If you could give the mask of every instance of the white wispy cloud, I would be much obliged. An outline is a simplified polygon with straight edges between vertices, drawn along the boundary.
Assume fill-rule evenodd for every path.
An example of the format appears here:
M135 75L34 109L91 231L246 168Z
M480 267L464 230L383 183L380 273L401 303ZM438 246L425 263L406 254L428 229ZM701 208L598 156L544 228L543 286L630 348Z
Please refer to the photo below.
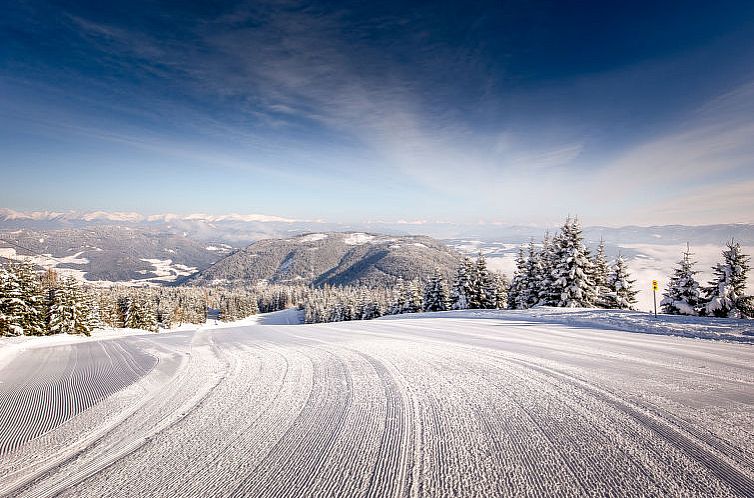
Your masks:
M268 168L295 176L310 145L304 124L316 124L329 137L324 142L341 139L360 151L358 162L337 144L325 143L319 166L338 176L355 176L353 169L370 170L380 180L375 189L407 180L431 192L452 195L459 212L467 205L496 212L492 217L522 221L552 217L553 213L594 213L594 223L615 224L638 222L728 222L742 206L751 212L754 183L754 83L741 86L704 103L660 136L638 144L627 144L625 150L586 169L581 162L589 151L586 138L574 139L565 121L561 135L524 136L511 128L479 130L463 116L449 110L453 103L433 96L441 82L421 80L414 69L381 53L354 34L342 11L324 12L296 7L296 2L261 4L182 28L186 44L166 33L159 39L144 33L71 16L70 22L105 54L128 53L140 69L161 78L169 73L200 100L209 97L232 104L244 119L221 119L191 107L190 103L160 99L153 114L188 116L202 134L235 140L239 150L225 153L201 144L184 143L169 137L141 137L135 134L108 132L104 139L126 141L143 148L192 157L232 167L247 167L261 172ZM480 72L480 79L488 77L472 52L454 53L450 47L432 46L427 58L448 61L443 73L449 80L466 72ZM264 151L267 157L286 157L277 164L248 160L249 150ZM477 106L494 105L481 91ZM286 132L304 130L298 137L288 138ZM97 137L98 131L90 126L85 131ZM381 19L388 26L398 20Z
M650 222L654 220L670 223L692 223L723 222L747 218L751 222L752 216L744 214L753 212L751 208L754 197L754 81L731 90L701 105L676 127L664 135L631 148L598 172L590 182L591 190L600 201L609 201L625 213L610 212L609 215L620 215L622 222L630 222L629 216L643 217L638 222Z

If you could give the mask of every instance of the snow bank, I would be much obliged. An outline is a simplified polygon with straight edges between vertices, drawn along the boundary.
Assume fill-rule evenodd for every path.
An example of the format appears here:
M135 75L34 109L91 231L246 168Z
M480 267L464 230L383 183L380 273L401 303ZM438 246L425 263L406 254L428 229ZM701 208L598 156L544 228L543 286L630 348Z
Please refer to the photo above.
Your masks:
M754 344L754 321L744 320L668 315L658 315L656 319L653 314L634 311L574 308L537 307L529 310L466 310L431 313L408 314L387 316L380 319L428 318L432 317L443 318L469 318L510 320L560 324L581 328L612 330L649 334L677 336L704 339L722 340Z

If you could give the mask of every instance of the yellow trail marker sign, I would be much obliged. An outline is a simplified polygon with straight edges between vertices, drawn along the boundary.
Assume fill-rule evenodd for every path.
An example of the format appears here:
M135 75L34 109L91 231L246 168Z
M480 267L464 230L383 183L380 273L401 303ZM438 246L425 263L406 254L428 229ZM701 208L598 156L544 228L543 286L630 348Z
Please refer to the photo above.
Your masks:
M652 288L654 291L658 290L658 281L656 280L652 280Z

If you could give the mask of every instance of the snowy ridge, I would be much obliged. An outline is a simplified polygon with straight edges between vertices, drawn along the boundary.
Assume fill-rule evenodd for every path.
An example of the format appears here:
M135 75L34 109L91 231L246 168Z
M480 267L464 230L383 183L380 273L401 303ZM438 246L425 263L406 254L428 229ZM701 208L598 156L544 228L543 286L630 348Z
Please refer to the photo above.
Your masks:
M374 235L363 233L353 233L346 236L343 240L344 243L348 245L360 245L371 242L375 239Z
M455 270L460 260L460 255L437 240L421 236L404 236L400 237L360 232L316 232L283 239L268 239L258 241L226 257L210 267L187 278L185 282L190 285L214 285L217 281L230 285L250 285L264 280L270 283L309 283L317 286L326 284L337 285L356 284L370 286L393 285L400 276L403 280L425 279L438 267L448 278Z
M41 211L27 212L17 211L5 208L0 208L0 221L21 220L50 221L57 220L104 221L136 223L134 222L172 222L181 220L190 221L216 222L231 221L269 223L293 223L302 221L278 216L259 214L243 214L233 213L221 215L214 215L202 213L196 213L185 215L180 215L171 213L147 215L136 212L122 212L92 211L88 212L70 211L63 212L53 211Z

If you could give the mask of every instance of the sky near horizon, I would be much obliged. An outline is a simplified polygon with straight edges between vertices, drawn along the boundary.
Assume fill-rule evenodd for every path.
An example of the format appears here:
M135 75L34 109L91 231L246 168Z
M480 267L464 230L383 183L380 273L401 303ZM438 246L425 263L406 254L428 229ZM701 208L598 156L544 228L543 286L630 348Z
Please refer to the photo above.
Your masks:
M461 222L552 223L576 213L589 225L754 222L754 2L569 2L549 1L445 2L199 2L173 1L87 2L19 0L3 4L0 19L0 169L3 207L24 210L97 210L159 212L256 213L339 222L422 219Z

